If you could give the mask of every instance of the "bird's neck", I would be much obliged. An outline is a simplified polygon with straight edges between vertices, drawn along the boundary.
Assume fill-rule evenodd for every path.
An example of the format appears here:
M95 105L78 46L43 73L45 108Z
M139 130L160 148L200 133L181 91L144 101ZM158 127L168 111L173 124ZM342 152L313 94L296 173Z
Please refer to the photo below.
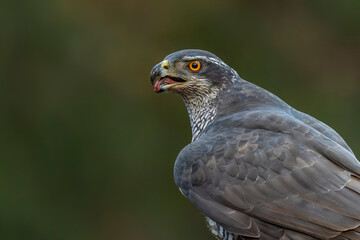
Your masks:
M188 112L190 120L192 131L192 141L194 141L200 137L204 132L206 128L214 119L217 113L218 96L219 94L218 90L215 89L210 93L199 95L197 94L193 96L182 96Z

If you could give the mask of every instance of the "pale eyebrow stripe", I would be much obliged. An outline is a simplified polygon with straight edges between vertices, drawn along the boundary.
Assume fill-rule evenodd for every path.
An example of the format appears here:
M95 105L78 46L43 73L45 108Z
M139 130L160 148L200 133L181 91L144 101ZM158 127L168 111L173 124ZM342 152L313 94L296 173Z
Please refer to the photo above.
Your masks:
M218 59L212 57L196 56L185 56L180 59L181 60L189 61L194 60L203 60L216 64L216 65L227 66L225 63Z
M238 75L236 71L231 68L225 63L221 60L216 58L211 57L199 56L185 56L179 59L180 60L190 61L193 60L204 60L215 64L223 67L227 67L231 69L231 70L234 75ZM230 80L233 82L236 80L234 78Z
M180 59L181 60L189 61L194 60L204 60L215 64L218 65L226 67L230 67L222 61L222 60L211 57L197 56L185 56Z
M199 56L185 56L180 59L182 60L186 60L184 61L190 60L194 60L198 59L205 60L220 62L220 61L215 58L211 57Z

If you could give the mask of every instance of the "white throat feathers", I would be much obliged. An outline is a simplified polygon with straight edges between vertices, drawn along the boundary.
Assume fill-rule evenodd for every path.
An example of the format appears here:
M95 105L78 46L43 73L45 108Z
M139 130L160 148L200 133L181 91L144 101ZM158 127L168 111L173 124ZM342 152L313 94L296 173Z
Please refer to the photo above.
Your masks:
M200 137L207 126L212 122L215 117L217 113L217 107L218 95L219 89L213 89L213 91L209 93L197 94L192 94L191 96L187 95L181 95L187 108L188 114L189 114L190 122L192 130L192 141L194 141Z

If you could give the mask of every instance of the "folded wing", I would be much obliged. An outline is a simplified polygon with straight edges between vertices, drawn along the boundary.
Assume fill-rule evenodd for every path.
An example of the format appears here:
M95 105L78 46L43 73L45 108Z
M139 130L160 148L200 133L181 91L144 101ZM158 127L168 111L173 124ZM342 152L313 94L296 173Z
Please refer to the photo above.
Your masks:
M360 165L352 153L342 146L304 123L282 115L266 114L249 114L241 117L241 121L236 120L236 117L219 122L214 131L210 131L201 138L185 147L178 157L175 168L175 181L184 194L206 215L231 232L245 237L259 237L269 231L269 224L291 231L302 233L318 238L334 238L345 232L358 228L360 224ZM238 126L230 131L223 126L229 126L229 121Z

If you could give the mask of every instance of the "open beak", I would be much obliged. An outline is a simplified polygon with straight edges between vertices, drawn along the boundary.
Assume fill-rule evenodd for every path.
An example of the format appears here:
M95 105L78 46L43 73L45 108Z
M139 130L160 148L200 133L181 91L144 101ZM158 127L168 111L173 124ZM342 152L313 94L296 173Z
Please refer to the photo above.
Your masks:
M151 72L150 78L151 82L154 87L154 92L159 93L169 90L174 87L178 85L180 85L186 82L186 80L182 78L174 76L167 71L168 69L168 65L164 65L164 62L161 62L154 67Z
M169 76L168 75L166 76L161 78L155 82L154 88L154 92L158 93L163 92L167 90L169 90L173 87L184 83L187 82L181 78Z

